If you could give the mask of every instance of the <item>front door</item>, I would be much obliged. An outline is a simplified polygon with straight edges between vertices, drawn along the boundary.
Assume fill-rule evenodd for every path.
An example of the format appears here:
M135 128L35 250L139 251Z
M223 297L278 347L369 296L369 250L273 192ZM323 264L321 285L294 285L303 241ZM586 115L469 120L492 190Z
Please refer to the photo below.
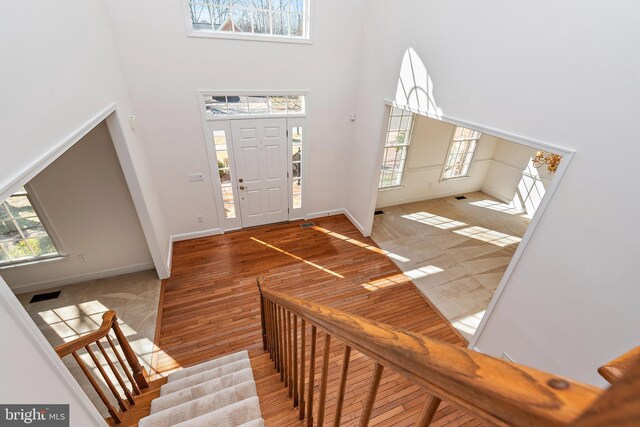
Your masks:
M272 119L231 120L234 160L236 172L235 176L240 206L242 226L249 227L288 220L288 184L287 173L288 165L286 128L286 118L276 118Z

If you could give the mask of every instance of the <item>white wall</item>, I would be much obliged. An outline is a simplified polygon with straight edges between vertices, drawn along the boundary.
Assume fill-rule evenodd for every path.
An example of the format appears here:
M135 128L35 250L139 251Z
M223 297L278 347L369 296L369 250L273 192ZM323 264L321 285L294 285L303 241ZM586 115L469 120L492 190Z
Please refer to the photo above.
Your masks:
M0 200L4 199L50 162L59 148L71 143L83 127L116 102L118 109L116 113L123 122L131 111L103 1L99 0L66 0L59 2L36 2L6 1L0 3L0 38L4 41L0 46L0 91L3 101L0 107L0 127L2 135L0 163ZM72 426L95 425L77 405L81 397L74 398L70 393L73 386L53 377L47 361L54 351L47 347L35 348L27 343L22 331L12 327L13 321L3 312L3 332L0 337L0 347L6 350L23 349L10 355L2 353L2 400L6 402L65 401L72 403ZM128 151L135 162L136 168L124 168L126 178L137 177L145 198L136 204L136 210L147 210L151 214L143 224L146 238L154 249L153 255L157 265L162 265L162 259L166 260L168 235L164 229L162 214L155 200L155 189L145 163L145 149L134 132L125 127L123 137L118 140L116 149L121 157ZM2 306L19 308L18 303L8 290L4 281L0 281ZM163 242L162 248L157 247L158 240Z
M639 114L640 70L640 27L636 24L640 4L629 0L617 2L615 7L595 0L558 2L547 0L530 4L464 0L442 2L431 0L407 0L390 2L376 1L368 14L363 39L357 127L352 152L351 194L346 205L357 220L369 227L380 160L376 145L380 139L384 112L383 99L394 99L402 57L412 46L425 64L432 83L433 102L445 118L455 119L554 145L575 149L576 154L477 343L480 350L496 355L506 351L515 361L601 385L596 367L640 343L640 288L636 285L640 267L636 260L640 230L631 224L640 214L640 202L630 195L637 194L637 159L640 155L640 146L629 139Z
M501 139L497 139L498 142L492 158L484 181L482 185L482 191L506 203L510 202L514 199L518 185L522 178L523 172L527 167L531 159L535 157L537 150L526 146ZM545 165L538 170L540 178L544 188L548 188L554 175L549 175Z
M67 257L60 261L28 265L2 270L2 276L15 293L24 292L53 285L66 284L144 269L153 268L152 260L105 122L102 122L66 152L30 181L30 194L42 208L39 212L45 216L62 244ZM84 254L87 260L84 264L78 258L78 254Z
M183 12L184 2L180 0L167 2L160 8L154 0L113 0L108 2L108 8L138 121L138 129L149 145L149 160L154 169L154 179L161 190L161 206L167 217L169 234L196 233L220 227L215 207L214 192L199 108L197 89L229 92L250 91L308 90L308 105L305 197L305 209L308 214L344 208L346 195L345 188L353 126L348 117L355 108L355 92L357 80L360 25L364 1L315 0L312 27L312 44L274 43L255 41L187 37ZM188 183L187 173L204 172L205 182ZM196 215L203 215L203 223L197 223Z
M483 186L496 144L498 138L488 135L482 135L478 142L471 166L467 177L457 179L441 180L442 169L448 152L455 125L419 115L414 115L414 123L404 175L400 187L379 190L376 207L382 207L477 191Z

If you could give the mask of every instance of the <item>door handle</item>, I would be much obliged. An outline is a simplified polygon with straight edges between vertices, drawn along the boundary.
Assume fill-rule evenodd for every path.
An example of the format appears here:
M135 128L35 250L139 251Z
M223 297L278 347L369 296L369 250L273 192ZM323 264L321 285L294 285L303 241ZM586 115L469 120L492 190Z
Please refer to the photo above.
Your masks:
M244 190L247 188L243 186L240 186L239 188L240 190Z

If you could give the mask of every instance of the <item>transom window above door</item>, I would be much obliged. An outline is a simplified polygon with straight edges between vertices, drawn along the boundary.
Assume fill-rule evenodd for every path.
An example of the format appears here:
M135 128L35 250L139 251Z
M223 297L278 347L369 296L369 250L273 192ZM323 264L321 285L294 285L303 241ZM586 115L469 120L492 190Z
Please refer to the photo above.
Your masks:
M182 0L187 2L189 14L190 35L210 37L247 38L281 41L309 40L309 0Z
M254 117L257 116L297 116L305 114L305 96L301 95L250 96L238 95L222 95L218 96L208 95L203 95L206 118Z

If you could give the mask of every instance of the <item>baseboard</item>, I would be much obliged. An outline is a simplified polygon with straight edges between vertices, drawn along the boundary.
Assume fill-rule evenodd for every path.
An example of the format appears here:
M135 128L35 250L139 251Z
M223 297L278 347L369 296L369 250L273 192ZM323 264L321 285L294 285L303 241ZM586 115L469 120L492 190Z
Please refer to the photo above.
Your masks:
M486 188L481 188L480 191L498 200L503 203L508 204L512 203L511 202L507 197L500 195L490 190L484 189Z
M172 243L180 241L190 240L200 238L206 237L223 234L222 229L218 228L213 229L205 230L195 232L183 233L169 236Z
M370 237L365 233L364 228L354 217L347 209L344 209L343 212L344 214L349 220L360 232L364 237Z
M52 281L46 281L10 287L15 294L23 294L52 288L65 286L83 282L101 279L120 275L133 273L146 270L155 269L153 262L145 263L122 267L118 267L91 273L68 277Z
M344 209L336 209L332 210L323 211L308 213L305 217L306 220L318 218L335 215L344 214Z
M392 206L423 201L435 199L439 198L450 197L479 191L483 191L480 189L471 189L471 190L451 192L446 192L433 194L426 196L415 197L408 199L404 199L397 201L391 201L376 205L376 208L382 208Z

